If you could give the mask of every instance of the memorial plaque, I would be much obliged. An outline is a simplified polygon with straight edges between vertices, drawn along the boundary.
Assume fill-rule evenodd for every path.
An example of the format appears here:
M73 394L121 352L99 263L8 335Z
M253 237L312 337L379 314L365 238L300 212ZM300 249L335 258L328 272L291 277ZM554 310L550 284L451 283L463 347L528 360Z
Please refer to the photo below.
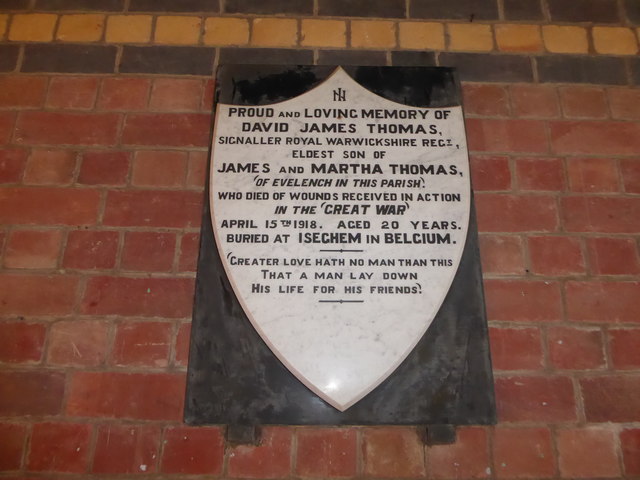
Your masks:
M458 86L451 69L433 68L224 66L219 72L207 202L204 213L190 360L186 418L190 423L492 423L495 414L465 133Z

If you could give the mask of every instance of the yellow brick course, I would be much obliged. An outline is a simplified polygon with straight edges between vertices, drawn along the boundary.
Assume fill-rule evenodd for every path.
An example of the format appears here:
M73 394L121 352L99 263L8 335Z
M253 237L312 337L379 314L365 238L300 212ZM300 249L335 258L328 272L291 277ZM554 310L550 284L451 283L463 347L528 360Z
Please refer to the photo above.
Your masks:
M361 48L390 48L396 46L395 22L389 21L381 21L353 20L351 23L351 46Z
M209 45L246 45L249 40L249 24L246 19L236 18L223 18L214 17L205 19L204 38L204 44Z
M539 52L542 48L542 40L539 27L535 25L503 24L505 25L495 25L496 42L499 50L504 51L531 52Z
M399 24L399 39L400 47L410 49L418 49L441 50L445 49L444 25L436 22L404 22Z
M154 43L164 44L187 45L198 44L200 36L201 20L199 17L184 16L160 16L157 18L154 39Z
M8 22L8 15L4 14L0 16L0 38L3 38L7 28Z
M152 23L152 16L148 15L113 15L108 18L106 30L106 41L114 43L148 43L151 37Z
M302 19L301 45L313 47L346 47L346 25L345 21L335 20Z
M601 27L595 26L592 31L594 46L597 53L605 54L628 55L635 55L638 51L638 45L636 37L632 29L621 27Z
M89 42L101 40L105 22L105 16L96 14L78 14L76 15L63 15L60 19L56 37L58 40L67 41Z
M253 21L252 27L251 44L258 46L287 47L291 47L297 45L297 21L293 19L267 18L258 18Z
M49 41L53 40L53 33L57 20L57 16L52 14L18 14L13 17L8 38L13 41Z
M488 51L493 50L493 37L490 25L464 23L466 24L448 24L449 44L449 49L455 51Z
M586 29L582 27L572 26L562 26L550 25L548 26L543 26L543 37L545 46L549 52L556 53L588 53L588 42Z

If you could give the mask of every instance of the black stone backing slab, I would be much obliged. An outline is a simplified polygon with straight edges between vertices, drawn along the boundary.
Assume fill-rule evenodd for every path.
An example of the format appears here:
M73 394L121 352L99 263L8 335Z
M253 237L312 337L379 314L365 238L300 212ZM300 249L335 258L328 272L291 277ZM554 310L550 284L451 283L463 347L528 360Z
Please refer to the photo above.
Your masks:
M237 300L224 270L215 244L208 200L203 207L200 253L198 265L184 421L192 425L211 424L256 425L264 424L319 425L373 425L378 424L443 425L492 424L496 421L495 404L474 205L472 200L470 223L465 247L459 267L451 287L433 323L414 349L396 371L368 395L344 412L338 411L308 389L283 366L254 329ZM228 66L220 68L216 88L216 101L235 104L266 104L297 96L318 84L332 72L335 67L267 67ZM390 99L413 105L429 106L460 105L460 90L453 69L437 68L345 67L346 71L363 86Z

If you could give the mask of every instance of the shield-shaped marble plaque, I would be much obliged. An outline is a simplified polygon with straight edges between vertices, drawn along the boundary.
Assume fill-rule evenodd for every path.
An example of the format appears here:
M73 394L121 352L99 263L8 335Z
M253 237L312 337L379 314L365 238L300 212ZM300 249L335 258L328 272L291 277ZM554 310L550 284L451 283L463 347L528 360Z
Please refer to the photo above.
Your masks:
M415 389L430 382L422 373L402 373L428 356L438 359L422 366L423 371L435 370L429 391L453 398L464 390L465 384L485 384L491 380L463 116L457 86L449 69L413 69L298 67L224 67L219 77L208 194L199 264L186 419L192 423L281 423L284 416L291 423L371 423L362 417L402 375ZM494 415L491 385L468 422L449 418L435 422L422 413L422 421L433 423L489 423ZM390 422L383 411L381 423L414 423L425 407L420 406ZM241 392L245 412L228 413L231 396L221 390ZM295 400L301 396L316 407L292 420L290 411L305 407ZM480 360L478 381L465 381L471 362ZM454 320L435 322L433 339L424 341L434 320L455 314ZM455 296L465 296L469 307L447 306ZM249 358L238 359L232 348L244 350ZM214 236L217 251L204 244ZM218 354L219 359L209 363L210 373L204 360ZM253 387L257 398L245 398ZM278 391L287 375L286 388Z

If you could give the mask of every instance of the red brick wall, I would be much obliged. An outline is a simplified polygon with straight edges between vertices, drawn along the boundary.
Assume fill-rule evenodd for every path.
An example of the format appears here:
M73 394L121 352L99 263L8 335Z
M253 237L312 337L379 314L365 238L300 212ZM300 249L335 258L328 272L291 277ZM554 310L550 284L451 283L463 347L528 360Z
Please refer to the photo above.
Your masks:
M486 53L494 64L481 76L462 58L468 134L478 214L499 419L497 427L460 427L456 445L423 447L414 427L264 428L261 446L225 447L222 427L193 428L181 423L190 322L213 88L209 75L191 71L177 77L154 71L149 59L142 61L148 71L131 74L78 71L91 63L77 61L72 73L29 73L40 48L81 48L70 44L14 44L6 35L4 53L19 52L0 80L0 469L0 478L107 478L126 473L168 478L199 474L236 478L339 477L430 478L599 478L640 476L640 300L638 237L640 229L640 89L571 65L573 80L541 79L543 61L535 57L530 81L502 68L521 54ZM365 50L347 51L355 61L416 61L423 52ZM286 62L305 52L293 48L267 52ZM257 51L228 48L216 53L240 59ZM635 67L625 57L620 71L632 79ZM598 59L591 42L582 59Z

